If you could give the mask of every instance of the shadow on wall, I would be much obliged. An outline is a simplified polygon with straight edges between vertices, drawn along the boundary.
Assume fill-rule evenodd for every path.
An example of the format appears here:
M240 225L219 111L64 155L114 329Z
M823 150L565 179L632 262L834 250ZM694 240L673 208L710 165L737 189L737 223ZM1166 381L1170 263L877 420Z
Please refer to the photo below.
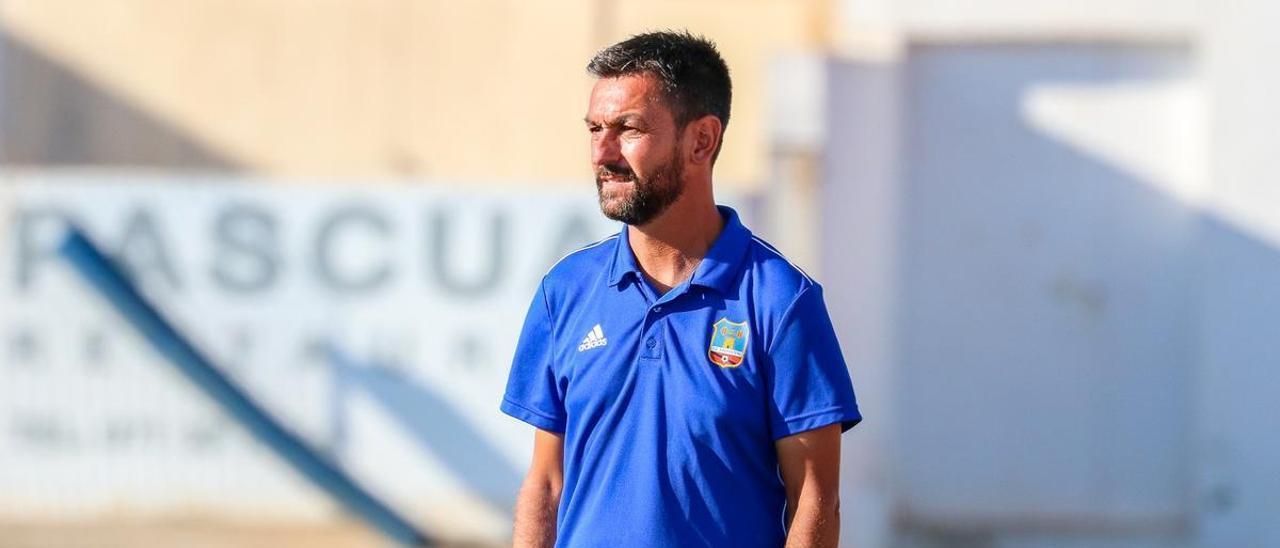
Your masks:
M903 137L904 162L900 240L898 341L902 467L910 520L947 527L988 521L1002 528L1124 530L1176 535L1185 530L1189 502L1190 378L1194 364L1194 211L1130 172L1101 161L1028 125L1023 105L1035 87L1049 85L1097 86L1178 79L1188 75L1188 52L1182 47L1088 46L960 47L914 47L904 77L907 106Z
M328 343L327 354L334 376L334 386L338 391L332 399L331 420L335 422L333 431L337 433L335 443L339 450L344 441L343 421L348 414L343 408L353 392L362 392L370 397L409 434L422 450L433 455L447 468L449 473L495 511L510 519L515 502L513 495L518 491L522 479L519 472L508 462L499 449L480 434L481 429L476 428L443 397L427 386L402 375L396 364L376 362L360 363L333 343Z
M1071 537L1146 539L1154 546L1177 545L1190 538L1202 513L1254 512L1242 506L1280 492L1280 478L1256 487L1232 478L1205 479L1195 425L1201 396L1212 390L1198 375L1202 356L1227 356L1241 374L1230 385L1273 389L1275 374L1247 364L1280 353L1272 325L1280 294L1260 299L1255 290L1265 274L1280 276L1280 252L1170 195L1156 182L1029 125L1024 107L1031 90L1049 85L1106 90L1116 85L1177 83L1193 76L1192 51L1184 44L913 46L893 75L862 66L836 66L831 79L832 117L826 173L824 266L833 300L853 316L878 288L841 287L876 281L859 271L888 258L885 281L894 287L882 319L892 324L885 361L887 381L890 498L897 531L918 545L1000 546L1005 541ZM893 174L867 173L856 156L878 137L897 134ZM866 199L878 199L893 209L888 233L851 213ZM1103 119L1091 121L1161 145L1167 126L1140 127ZM890 128L867 128L868 112L896 107ZM884 248L846 242L844 235L883 232ZM1240 448L1208 447L1223 459L1244 459ZM1260 426L1224 420L1245 439ZM893 94L867 94L888 77ZM1223 319L1238 309L1252 311L1242 319ZM1241 401L1263 402L1269 397L1256 394ZM1205 283L1215 278L1235 277L1230 283Z
M242 167L142 109L121 98L6 32L0 31L0 163L19 166L100 166L159 167L221 172L239 172Z
M1206 215L1201 221L1197 248L1199 263L1205 282L1200 290L1198 367L1196 382L1195 508L1199 511L1197 534L1200 546L1280 546L1280 523L1275 518L1280 509L1280 436L1275 435L1274 422L1262 418L1273 415L1276 396L1280 391L1280 371L1275 364L1280 352L1280 270L1280 249L1227 220Z

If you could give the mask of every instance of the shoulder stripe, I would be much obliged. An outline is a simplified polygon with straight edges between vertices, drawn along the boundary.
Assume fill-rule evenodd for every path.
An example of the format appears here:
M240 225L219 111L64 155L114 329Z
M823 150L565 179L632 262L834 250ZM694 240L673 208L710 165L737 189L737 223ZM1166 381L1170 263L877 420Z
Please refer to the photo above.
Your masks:
M580 252L596 247L617 238L620 234L616 233L600 240L570 252L563 256L550 266L544 274L544 277L550 273L555 267L569 257Z
M809 282L816 285L818 283L810 277L805 271L793 262L778 250L768 243L753 234L751 238L756 242L788 263L793 268L797 271Z

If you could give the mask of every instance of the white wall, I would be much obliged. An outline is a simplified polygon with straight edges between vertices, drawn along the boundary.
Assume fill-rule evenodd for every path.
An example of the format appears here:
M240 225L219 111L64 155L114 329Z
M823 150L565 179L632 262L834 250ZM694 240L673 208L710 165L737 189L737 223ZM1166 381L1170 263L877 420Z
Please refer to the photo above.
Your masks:
M824 166L824 281L840 310L836 315L868 412L868 444L873 464L858 468L870 483L885 485L895 535L923 543L985 540L1013 547L1050 539L1135 539L1158 546L1177 545L1189 534L1191 514L1191 381L1196 361L1194 252L1199 216L1185 194L1195 187L1195 157L1150 170L1149 158L1169 158L1196 152L1194 74L1187 46L1009 44L993 45L953 43L909 47L898 65L833 65L828 91L832 110ZM1119 144L1097 143L1098 136L1123 136Z
M1198 419L1196 452L1200 543L1204 546L1270 547L1280 545L1280 437L1276 425L1276 403L1280 390L1280 282L1280 164L1277 160L1280 126L1280 72L1272 58L1280 48L1280 36L1274 25L1280 18L1280 4L1267 0L1216 3L1209 15L1204 54L1210 90L1212 173L1208 210L1202 226L1198 267L1204 281L1199 312L1201 349L1197 371Z
M856 389L865 421L844 437L842 477L842 545L873 547L887 546L891 540L892 472L896 465L890 448L900 422L894 404L901 394L896 384L895 317L899 295L897 232L900 226L899 150L901 97L899 68L891 65L872 65L826 62L825 135L830 147L822 157L818 207L821 219L822 278L830 310Z
M841 0L839 25L846 31L858 32L886 29L912 36L932 36L985 38L1015 36L1042 39L1048 36L1069 36L1089 38L1110 37L1174 36L1187 34L1200 27L1201 0L1082 0L1067 2L1047 0Z
M0 463L0 520L183 517L297 521L333 518L335 506L243 431L163 359L52 251L63 227L56 213L75 217L98 244L130 266L144 291L194 343L290 428L346 467L365 486L437 535L501 541L509 534L510 510L533 441L530 428L497 412L514 345L533 288L549 266L567 251L617 230L617 225L600 216L590 190L558 193L462 192L436 186L387 184L302 186L253 184L242 179L84 173L12 175L0 188Z

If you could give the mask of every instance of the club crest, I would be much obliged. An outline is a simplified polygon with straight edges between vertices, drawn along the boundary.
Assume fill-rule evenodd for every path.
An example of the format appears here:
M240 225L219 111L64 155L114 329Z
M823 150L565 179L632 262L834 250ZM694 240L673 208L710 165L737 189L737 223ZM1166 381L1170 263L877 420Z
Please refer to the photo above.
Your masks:
M732 322L722 317L713 326L712 334L708 351L708 356L711 362L720 367L737 367L742 363L750 336L750 332L747 322Z

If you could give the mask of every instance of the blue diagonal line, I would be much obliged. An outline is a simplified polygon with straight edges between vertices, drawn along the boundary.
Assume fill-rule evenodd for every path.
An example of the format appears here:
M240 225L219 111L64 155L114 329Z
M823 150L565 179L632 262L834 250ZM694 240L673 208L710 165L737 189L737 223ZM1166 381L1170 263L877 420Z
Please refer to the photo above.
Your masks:
M309 480L340 503L395 541L411 545L435 544L424 534L358 485L347 475L324 459L301 439L286 429L225 376L144 299L116 265L93 245L77 226L69 225L67 235L59 247L59 253L73 264L78 273L111 303L164 357L262 442Z
M501 453L495 445L476 432L463 415L441 394L431 387L396 374L390 363L359 363L331 342L326 351L335 372L335 381L346 389L358 388L373 396L373 400L383 407L424 449L432 454L475 494L496 510L510 518L516 492L521 482L519 471Z

